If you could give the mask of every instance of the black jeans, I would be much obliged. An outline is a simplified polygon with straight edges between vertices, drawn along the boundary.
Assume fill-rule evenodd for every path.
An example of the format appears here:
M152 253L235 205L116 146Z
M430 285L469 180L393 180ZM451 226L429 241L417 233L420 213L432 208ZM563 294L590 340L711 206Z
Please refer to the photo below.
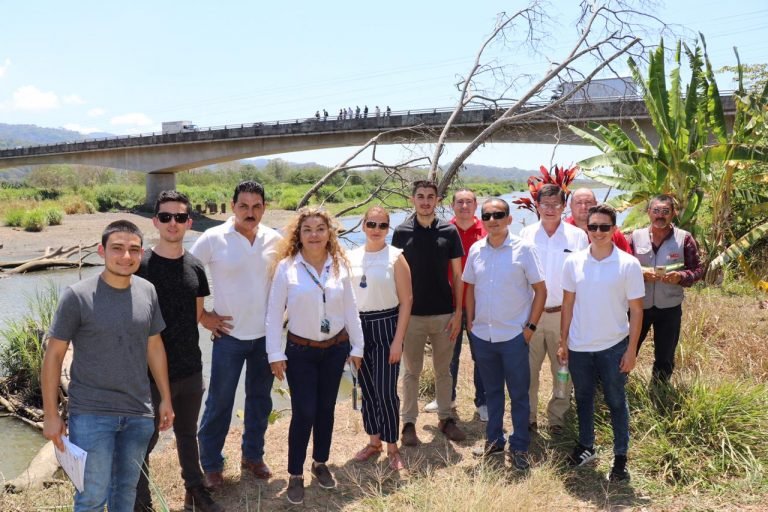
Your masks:
M316 462L323 463L328 462L334 421L334 410L345 362L350 352L350 343L346 342L323 349L298 345L288 340L285 353L287 358L286 375L290 390L292 414L289 428L288 471L290 475L302 475L310 434L313 438L313 458Z
M202 372L195 374L170 383L171 399L172 405L175 415L173 428L176 439L177 453L182 472L185 488L189 488L202 484L203 474L200 466L197 436L197 426L204 390ZM149 472L149 456L158 441L159 435L158 427L159 419L156 414L155 419L155 430L149 443L137 488L135 510L153 510L150 490L147 476ZM153 405L156 412L160 401L160 395L155 383L151 380L151 389Z
M674 366L675 351L678 344L681 325L682 311L681 304L670 308L658 308L654 306L643 311L643 320L638 349L638 353L652 325L654 333L654 360L652 374L653 378L665 382L669 381L673 372Z

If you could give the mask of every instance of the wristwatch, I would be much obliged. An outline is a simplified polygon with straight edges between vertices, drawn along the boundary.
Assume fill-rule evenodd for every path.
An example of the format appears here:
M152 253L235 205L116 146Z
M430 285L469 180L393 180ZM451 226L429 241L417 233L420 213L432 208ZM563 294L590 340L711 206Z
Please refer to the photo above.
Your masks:
M535 332L537 328L537 325L531 322L529 322L523 327L527 328L533 332Z

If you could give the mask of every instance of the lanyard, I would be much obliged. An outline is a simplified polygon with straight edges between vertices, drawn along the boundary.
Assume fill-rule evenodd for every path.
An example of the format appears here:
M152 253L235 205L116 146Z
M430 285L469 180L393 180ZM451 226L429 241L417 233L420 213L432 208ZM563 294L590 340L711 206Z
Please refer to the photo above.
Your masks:
M323 317L321 320L320 329L321 333L328 334L330 331L330 322L327 317L326 302L326 297L325 286L318 279L315 275L303 261L301 264L312 280L322 292L323 308ZM329 266L325 266L321 278L325 277L323 281L327 282L328 276Z
M303 261L301 264L304 268L312 280L322 292L322 298L324 305L326 302L326 298L325 287L318 279L315 275L307 266ZM324 269L323 275L325 275L329 268L327 265ZM327 275L325 279L327 281Z

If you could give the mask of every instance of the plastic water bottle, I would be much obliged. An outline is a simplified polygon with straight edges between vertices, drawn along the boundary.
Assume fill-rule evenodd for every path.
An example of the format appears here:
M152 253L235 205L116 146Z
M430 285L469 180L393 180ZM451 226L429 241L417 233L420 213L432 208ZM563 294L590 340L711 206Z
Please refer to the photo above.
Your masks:
M556 381L554 385L554 396L559 399L568 399L568 385L570 378L570 374L567 365L561 365L558 370L556 374Z

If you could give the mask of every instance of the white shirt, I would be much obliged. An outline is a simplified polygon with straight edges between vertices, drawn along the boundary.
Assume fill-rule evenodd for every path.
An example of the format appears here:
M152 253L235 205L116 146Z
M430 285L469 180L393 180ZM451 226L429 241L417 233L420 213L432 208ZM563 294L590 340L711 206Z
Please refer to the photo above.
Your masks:
M347 253L351 266L351 277L359 311L364 312L380 311L394 308L399 305L395 279L394 266L403 250L387 245L382 249L375 252L367 252L364 246L359 247ZM365 287L360 287L363 275L365 278Z
M194 243L190 252L208 266L211 278L214 298L214 309L217 314L232 317L230 335L241 340L252 340L266 335L265 322L267 297L270 284L269 269L276 255L276 246L281 237L276 231L263 225L259 225L254 243L250 243L246 237L236 231L233 216L224 223L207 230Z
M568 335L568 348L580 352L595 352L608 349L629 335L628 301L645 297L645 288L640 263L636 258L614 247L612 252L607 258L598 261L590 253L589 248L572 254L566 260L563 271L563 290L576 293L573 315Z
M332 259L328 256L322 273L318 276L312 265L306 263L300 253L294 257L283 259L277 266L270 291L266 322L266 350L270 363L287 359L282 341L283 325L283 314L287 306L288 316L288 330L301 337L317 341L327 340L346 328L350 338L352 356L363 357L364 342L362 329L350 276L342 264L339 269L339 277L334 273L332 267ZM321 332L321 323L324 317L330 321L330 328L328 333ZM310 272L324 286L326 298L325 306L323 302L323 292L311 277Z
M471 246L463 274L463 281L474 285L475 309L472 332L477 337L492 342L501 342L510 340L520 334L529 318L533 297L531 285L543 281L544 277L538 257L532 244L510 233L498 248L491 247L486 236Z
M588 236L581 229L562 221L553 235L549 236L539 221L522 229L519 235L524 239L534 244L539 257L543 265L545 279L547 290L547 297L545 307L555 307L562 305L562 277L563 265L569 254L586 248L589 244Z

